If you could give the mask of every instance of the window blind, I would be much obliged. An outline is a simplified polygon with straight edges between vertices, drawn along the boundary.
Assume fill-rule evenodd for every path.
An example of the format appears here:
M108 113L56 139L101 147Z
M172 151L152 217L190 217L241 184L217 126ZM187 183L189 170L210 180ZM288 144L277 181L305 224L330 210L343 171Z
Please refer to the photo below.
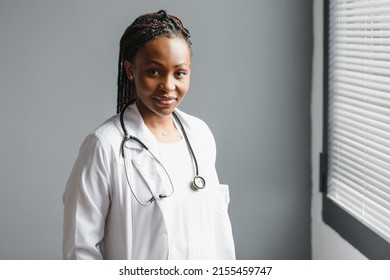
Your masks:
M383 238L390 243L390 0L331 0L329 8L329 67L328 150L328 167L327 196L332 200Z

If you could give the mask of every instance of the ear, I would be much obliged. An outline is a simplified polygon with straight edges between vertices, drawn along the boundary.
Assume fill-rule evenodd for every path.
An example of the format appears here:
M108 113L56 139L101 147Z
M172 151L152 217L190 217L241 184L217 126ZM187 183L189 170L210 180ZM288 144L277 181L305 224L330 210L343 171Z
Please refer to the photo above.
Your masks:
M133 81L134 80L133 69L134 68L132 63L127 60L125 60L124 65L125 71L126 69L127 78L131 81Z

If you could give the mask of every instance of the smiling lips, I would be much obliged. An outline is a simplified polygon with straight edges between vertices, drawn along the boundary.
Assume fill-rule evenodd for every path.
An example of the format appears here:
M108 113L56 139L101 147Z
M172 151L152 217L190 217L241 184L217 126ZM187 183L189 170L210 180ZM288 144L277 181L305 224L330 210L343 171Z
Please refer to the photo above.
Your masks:
M153 96L153 99L159 104L164 106L168 106L175 102L176 100L177 102L177 98L176 97L164 96Z

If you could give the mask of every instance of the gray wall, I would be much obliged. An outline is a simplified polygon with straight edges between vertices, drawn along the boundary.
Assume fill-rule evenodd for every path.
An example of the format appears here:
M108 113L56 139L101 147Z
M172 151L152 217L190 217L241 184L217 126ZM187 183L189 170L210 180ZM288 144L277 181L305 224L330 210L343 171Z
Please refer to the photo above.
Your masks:
M307 259L311 257L310 239L310 98L312 43L312 2L308 0L271 0L157 1L97 1L1 0L0 5L0 124L2 129L0 152L0 259L61 259L62 223L62 193L82 140L86 134L115 112L118 41L126 26L140 14L164 8L182 18L192 33L194 51L191 89L181 108L204 119L214 132L218 147L217 166L221 181L230 185L231 191L230 212L239 259Z

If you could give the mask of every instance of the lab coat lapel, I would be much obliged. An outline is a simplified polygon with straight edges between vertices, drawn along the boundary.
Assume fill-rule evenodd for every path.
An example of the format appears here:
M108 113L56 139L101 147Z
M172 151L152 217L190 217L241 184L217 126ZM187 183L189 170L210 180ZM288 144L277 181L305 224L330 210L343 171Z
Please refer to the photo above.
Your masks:
M171 185L168 177L164 170L159 163L160 157L157 147L158 143L154 136L146 126L135 103L129 107L124 116L125 123L129 134L138 138L149 150L144 149L141 144L134 140L128 140L126 143L126 148L132 150L131 157L131 161L133 165L146 183L155 194L165 194L170 193Z
M157 141L153 135L150 131L146 126L138 109L136 104L132 104L127 110L124 115L124 120L129 134L136 137L141 140L144 144L149 149L153 152L157 152L156 149ZM144 149L141 145L135 141L129 141L125 144L127 148L136 149Z
M198 158L200 153L203 153L204 149L206 149L209 147L202 147L202 143L201 143L196 139L200 137L194 137L193 132L197 130L191 129L191 124L189 123L190 119L185 116L185 113L182 112L178 109L176 109L175 112L182 124L189 141L191 146L198 161L200 160ZM180 130L180 127L177 128ZM183 133L183 132L184 131L180 132Z

